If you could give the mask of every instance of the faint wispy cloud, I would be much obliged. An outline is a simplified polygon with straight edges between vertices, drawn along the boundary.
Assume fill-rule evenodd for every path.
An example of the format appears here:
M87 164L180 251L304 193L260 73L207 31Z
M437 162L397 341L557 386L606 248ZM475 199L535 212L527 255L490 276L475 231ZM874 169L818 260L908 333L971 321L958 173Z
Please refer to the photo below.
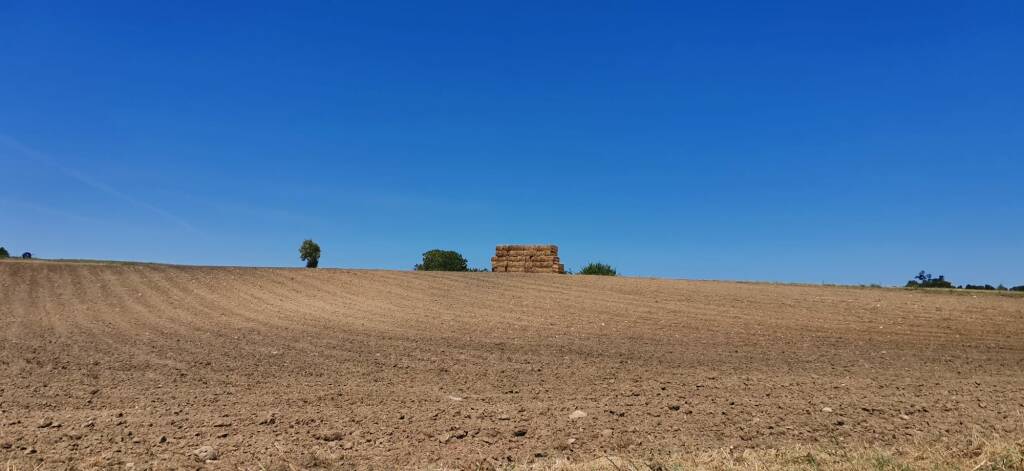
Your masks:
M65 175L93 189L154 213L171 222L191 232L200 233L197 229L185 220L165 210L127 194L93 178L77 170L64 166L49 156L28 146L5 134L0 134L0 143L18 152L31 159L56 169Z

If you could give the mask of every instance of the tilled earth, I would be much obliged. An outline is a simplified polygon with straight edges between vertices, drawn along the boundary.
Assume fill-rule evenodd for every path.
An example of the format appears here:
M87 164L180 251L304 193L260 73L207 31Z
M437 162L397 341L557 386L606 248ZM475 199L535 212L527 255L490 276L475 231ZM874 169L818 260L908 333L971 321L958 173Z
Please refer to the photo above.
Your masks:
M1024 430L1024 297L877 289L550 275L191 267L161 265L0 261L0 461L16 468L316 468L473 467L652 454L725 447L762 448L817 444L887 446L915 443L951 447L977 436L1020 438Z

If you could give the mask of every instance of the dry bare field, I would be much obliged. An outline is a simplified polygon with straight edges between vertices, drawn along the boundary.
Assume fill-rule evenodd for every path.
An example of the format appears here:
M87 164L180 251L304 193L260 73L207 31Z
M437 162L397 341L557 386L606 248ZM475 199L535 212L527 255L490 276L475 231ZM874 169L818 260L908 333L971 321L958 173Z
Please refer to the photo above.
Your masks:
M986 294L949 294L898 290L526 274L184 267L160 265L6 261L0 263L0 463L8 469L129 468L295 469L300 468L466 468L546 467L576 469L720 468L725 469L894 469L945 466L981 469L1019 469L1024 427L1024 298ZM216 449L218 460L201 463L193 452L204 445Z

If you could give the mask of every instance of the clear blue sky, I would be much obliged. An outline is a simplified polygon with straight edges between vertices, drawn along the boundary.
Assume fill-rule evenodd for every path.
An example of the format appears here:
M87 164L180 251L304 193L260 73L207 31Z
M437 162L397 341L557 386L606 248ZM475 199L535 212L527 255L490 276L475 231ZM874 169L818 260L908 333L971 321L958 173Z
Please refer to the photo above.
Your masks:
M322 266L409 269L427 248L457 249L482 268L498 243L557 243L570 269L596 259L610 263L626 274L658 277L899 284L923 268L957 282L1024 283L1024 7L1021 2L747 2L736 3L546 2L302 2L171 5L179 2L60 2L6 0L0 11L0 245L50 258L102 258L197 264L301 266L296 249L309 236L323 245Z

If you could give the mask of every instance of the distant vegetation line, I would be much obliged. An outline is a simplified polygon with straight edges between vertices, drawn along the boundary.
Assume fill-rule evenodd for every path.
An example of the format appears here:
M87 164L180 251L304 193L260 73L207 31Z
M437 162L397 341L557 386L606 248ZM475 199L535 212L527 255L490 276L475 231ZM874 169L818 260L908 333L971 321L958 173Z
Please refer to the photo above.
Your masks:
M421 263L415 264L413 268L418 271L487 272L491 269L470 267L466 258L459 252L452 250L433 249L423 253ZM1009 287L999 284L995 286L988 284L971 284L955 285L942 275L936 277L922 269L918 274L906 283L903 287L912 289L925 288L935 288L992 291L1001 291L1024 292L1024 285ZM321 255L321 247L311 239L305 239L299 249L300 260L306 263L306 268L318 268ZM591 262L580 269L576 274L585 275L618 276L618 272L613 266L599 262ZM146 262L131 262L103 260L65 259L70 262L78 261L102 263L148 263ZM0 259L11 258L10 252L4 247L0 245ZM25 251L20 257L24 259L32 259L34 254ZM878 284L859 286L882 288ZM573 275L572 270L566 270L566 274Z

